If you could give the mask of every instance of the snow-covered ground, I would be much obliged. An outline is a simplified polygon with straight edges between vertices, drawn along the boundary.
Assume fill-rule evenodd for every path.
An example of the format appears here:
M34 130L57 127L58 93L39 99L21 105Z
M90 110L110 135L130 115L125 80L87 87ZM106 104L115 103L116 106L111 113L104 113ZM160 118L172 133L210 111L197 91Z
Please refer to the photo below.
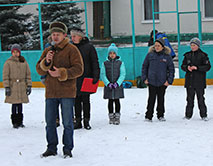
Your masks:
M156 118L156 113L152 123L148 122L144 122L144 114L146 110L147 94L147 89L136 89L138 88L125 89L125 99L121 100L122 107L121 110L121 124L117 126L108 124L107 100L103 100L103 88L98 88L98 92L91 96L92 110L92 115L91 120L92 130L88 131L84 129L76 130L74 136L75 146L73 152L73 159L62 159L62 146L61 139L63 126L58 127L59 140L58 155L54 157L44 158L40 158L40 154L46 150L45 128L44 115L44 89L34 89L30 97L31 103L24 105L24 123L27 128L13 129L10 121L11 105L4 103L4 89L0 89L0 131L1 135L0 142L0 166L64 166L155 166L213 166L213 134L212 130L213 122L213 101L212 103L213 86L209 86L206 90L206 103L208 108L209 122L200 121L199 113L196 100L195 102L194 117L190 120L183 120L185 104L185 89L181 86L171 86L167 89L166 98L166 115L165 113L166 122L159 122Z

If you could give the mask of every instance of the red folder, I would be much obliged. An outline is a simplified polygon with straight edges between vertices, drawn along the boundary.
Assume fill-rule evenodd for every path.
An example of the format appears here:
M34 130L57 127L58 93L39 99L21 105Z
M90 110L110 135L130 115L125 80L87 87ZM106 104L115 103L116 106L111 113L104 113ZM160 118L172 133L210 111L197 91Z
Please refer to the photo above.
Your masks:
M84 78L81 89L82 92L94 92L95 93L96 92L98 87L99 81L95 84L91 83L93 82L93 78Z

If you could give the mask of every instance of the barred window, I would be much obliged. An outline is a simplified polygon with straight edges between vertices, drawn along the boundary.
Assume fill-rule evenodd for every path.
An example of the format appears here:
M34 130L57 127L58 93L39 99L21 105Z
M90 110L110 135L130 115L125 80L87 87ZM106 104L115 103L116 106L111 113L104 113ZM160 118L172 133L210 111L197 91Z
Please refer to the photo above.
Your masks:
M204 3L205 11L205 18L213 18L213 9L212 11L213 7L213 1L211 0L204 0L205 5Z
M152 0L144 0L144 20L151 20L153 19L152 14ZM154 0L154 4L155 12L159 12L159 0ZM158 20L159 20L159 14L155 14L155 19Z

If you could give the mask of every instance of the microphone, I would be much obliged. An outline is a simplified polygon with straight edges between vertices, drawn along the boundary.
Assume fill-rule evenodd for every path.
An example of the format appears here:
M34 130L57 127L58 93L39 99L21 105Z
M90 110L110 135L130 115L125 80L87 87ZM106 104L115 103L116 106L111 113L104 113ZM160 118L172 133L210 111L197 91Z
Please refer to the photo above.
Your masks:
M56 51L55 44L55 42L53 41L51 42L51 46L50 50L54 52Z

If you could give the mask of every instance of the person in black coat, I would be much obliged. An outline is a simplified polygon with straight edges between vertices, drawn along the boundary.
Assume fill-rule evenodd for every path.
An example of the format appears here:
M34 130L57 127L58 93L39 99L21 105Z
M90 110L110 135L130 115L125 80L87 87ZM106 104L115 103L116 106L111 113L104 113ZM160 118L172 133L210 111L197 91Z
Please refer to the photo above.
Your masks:
M145 114L145 121L152 121L154 111L154 107L156 99L157 97L157 118L161 121L165 121L164 115L165 111L164 102L164 98L166 90L167 87L173 83L174 77L174 65L172 59L170 55L170 48L166 46L165 47L164 39L160 38L155 40L155 45L151 47L150 46L149 52L146 57L143 63L142 70L142 81L146 84L148 85L149 96L148 98L147 111Z
M194 38L190 40L191 51L187 52L184 54L184 58L181 66L182 70L186 72L185 77L185 86L187 94L187 102L185 116L186 119L191 119L191 118L193 114L194 101L195 93L197 96L198 101L198 105L200 112L200 116L204 121L208 121L207 114L207 108L205 104L204 91L206 87L206 72L210 70L211 67L209 59L207 54L200 49L200 41L198 38Z
M81 124L82 118L82 109L83 111L84 128L88 130L92 129L91 128L90 123L89 125L90 117L90 96L91 92L82 92L81 89L84 78L93 78L93 84L96 84L99 80L100 75L100 71L97 53L96 50L93 45L89 41L89 40L85 35L82 29L78 28L73 28L70 33L71 33L71 36L73 44L80 50L84 63L84 72L82 76L77 79L77 95L75 101L75 118L74 129L77 129L82 128L82 122Z

